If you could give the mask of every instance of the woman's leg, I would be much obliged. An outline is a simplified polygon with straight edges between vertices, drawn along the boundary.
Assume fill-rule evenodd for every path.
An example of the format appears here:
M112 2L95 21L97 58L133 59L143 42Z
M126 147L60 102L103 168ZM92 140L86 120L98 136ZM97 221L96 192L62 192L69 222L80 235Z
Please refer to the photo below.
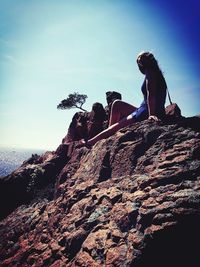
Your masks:
M130 114L136 110L136 107L120 100L115 100L112 105L111 110L111 112L109 122L109 127L120 121L121 119L126 117Z
M112 135L120 129L133 123L134 121L132 115L130 115L122 119L118 122L110 126L106 129L94 137L88 140L87 143L87 144L92 146L97 142L100 140L110 137Z

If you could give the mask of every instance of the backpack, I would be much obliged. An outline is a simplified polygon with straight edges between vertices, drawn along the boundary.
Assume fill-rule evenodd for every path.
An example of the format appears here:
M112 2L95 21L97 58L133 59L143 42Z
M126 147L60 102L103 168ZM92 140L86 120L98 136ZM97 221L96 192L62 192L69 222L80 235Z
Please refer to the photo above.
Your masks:
M166 106L165 110L166 116L175 117L175 118L182 117L181 112L181 110L177 103L172 103L168 88L167 87L167 91L170 104L167 106Z

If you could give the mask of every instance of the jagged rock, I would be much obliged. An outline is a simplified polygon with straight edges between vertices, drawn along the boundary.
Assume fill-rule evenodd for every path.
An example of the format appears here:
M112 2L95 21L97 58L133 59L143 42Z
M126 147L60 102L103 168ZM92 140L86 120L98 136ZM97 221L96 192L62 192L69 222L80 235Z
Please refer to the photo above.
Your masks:
M20 205L30 202L34 198L44 196L49 199L52 199L54 192L55 192L54 185L57 175L69 160L68 151L70 148L70 146L64 145L60 145L56 152L46 152L43 156L35 155L23 163L21 167L16 170L9 175L0 179L0 203L6 203L0 206L0 220L6 216L16 208Z
M56 170L51 178L54 182L54 198L40 197L35 197L31 201L19 206L9 215L0 222L0 256L1 266L100 266L129 266L133 267L154 266L197 266L199 261L198 249L200 216L200 136L199 127L200 118L195 117L195 124L193 118L180 118L172 122L159 123L146 121L124 128L108 139L100 141L90 150L84 147L80 149L74 149L74 145L69 146L62 144L50 159L39 164L40 168L46 164L55 166ZM28 176L22 176L24 184ZM47 184L53 182L47 179ZM45 186L40 190L45 190Z
M73 117L69 127L67 135L63 138L62 143L67 143L75 141L82 139L84 139L88 137L87 123L89 115L89 113L87 112L77 112Z
M32 154L32 156L28 159L23 162L22 166L24 166L28 164L37 164L41 162L40 160L40 156L37 154Z

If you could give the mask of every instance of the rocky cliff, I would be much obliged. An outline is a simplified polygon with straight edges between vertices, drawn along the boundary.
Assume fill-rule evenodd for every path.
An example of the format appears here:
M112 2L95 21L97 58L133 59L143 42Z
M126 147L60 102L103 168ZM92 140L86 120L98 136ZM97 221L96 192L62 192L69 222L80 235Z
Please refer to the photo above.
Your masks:
M199 262L200 214L200 117L178 119L173 122L164 122L160 123L145 121L120 130L114 136L99 142L90 150L86 148L75 149L73 141L70 145L61 144L55 152L48 152L41 156L35 155L14 172L0 181L1 212L0 233L0 266L50 266L54 267L69 266L93 267L98 266L130 266L134 267L151 266L198 266Z

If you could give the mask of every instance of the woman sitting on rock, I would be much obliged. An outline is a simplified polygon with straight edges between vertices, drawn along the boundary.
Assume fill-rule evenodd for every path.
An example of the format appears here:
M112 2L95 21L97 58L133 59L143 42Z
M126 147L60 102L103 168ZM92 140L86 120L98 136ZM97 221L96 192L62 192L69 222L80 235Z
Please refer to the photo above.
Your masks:
M155 58L153 54L149 52L143 52L138 55L137 60L138 67L141 72L145 77L141 90L143 94L144 99L139 108L127 103L120 100L115 100L112 105L110 117L109 122L109 127L94 137L88 140L82 140L78 147L87 146L92 146L98 141L102 139L106 138L114 134L118 130L135 122L144 121L142 120L149 119L154 121L158 121L164 117L165 113L165 107L166 91L167 87L166 82Z

